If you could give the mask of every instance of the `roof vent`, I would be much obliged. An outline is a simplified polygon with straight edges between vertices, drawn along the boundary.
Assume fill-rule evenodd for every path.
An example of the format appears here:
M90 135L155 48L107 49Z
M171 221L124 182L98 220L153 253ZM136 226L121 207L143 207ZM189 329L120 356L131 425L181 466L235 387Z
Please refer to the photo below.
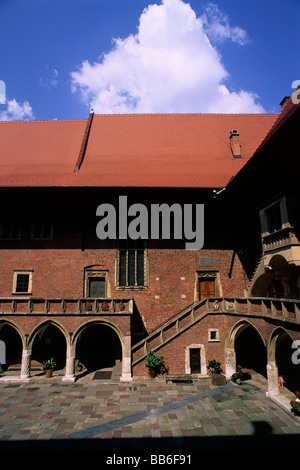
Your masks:
M240 159L241 157L241 151L239 139L239 135L240 135L237 129L234 129L230 131L230 145L233 156L236 159Z

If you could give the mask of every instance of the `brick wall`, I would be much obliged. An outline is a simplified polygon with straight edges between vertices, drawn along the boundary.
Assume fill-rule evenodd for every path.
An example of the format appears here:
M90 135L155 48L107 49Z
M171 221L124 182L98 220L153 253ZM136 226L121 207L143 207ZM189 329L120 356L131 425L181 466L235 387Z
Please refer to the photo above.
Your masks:
M158 325L191 303L196 299L198 276L197 271L219 271L222 291L223 296L243 297L246 285L244 273L240 262L236 256L230 278L229 274L233 252L218 250L199 250L201 251L148 249L148 286L142 289L120 289L115 286L115 267L116 249L87 249L83 251L75 248L51 248L46 247L31 249L1 249L1 257L3 261L0 282L0 297L12 296L13 275L15 270L33 269L32 297L46 297L79 298L84 295L84 270L87 266L96 265L98 269L108 270L108 281L110 285L111 297L126 297L133 296L137 313L136 318L141 318L148 333ZM214 263L209 267L200 265L204 258L210 258Z

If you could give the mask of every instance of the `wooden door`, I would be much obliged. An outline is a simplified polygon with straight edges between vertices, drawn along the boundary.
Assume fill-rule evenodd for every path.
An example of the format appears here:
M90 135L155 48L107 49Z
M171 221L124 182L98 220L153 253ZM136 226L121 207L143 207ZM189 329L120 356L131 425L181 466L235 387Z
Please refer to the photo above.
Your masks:
M201 348L191 348L190 351L190 366L191 374L196 373L200 374L201 372L200 350L200 349Z
M215 297L215 278L199 278L199 300L201 300L208 297Z

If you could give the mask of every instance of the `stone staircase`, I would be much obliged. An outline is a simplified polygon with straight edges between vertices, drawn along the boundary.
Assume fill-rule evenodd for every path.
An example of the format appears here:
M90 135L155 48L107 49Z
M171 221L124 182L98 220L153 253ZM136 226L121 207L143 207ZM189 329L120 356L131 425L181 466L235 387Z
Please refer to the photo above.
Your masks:
M259 316L277 319L295 324L300 324L300 301L298 300L253 297L235 298L226 297L222 298L208 298L195 302L176 314L165 322L161 324L146 337L132 347L132 365L134 366L144 360L149 350L156 351L183 332L197 323L208 314L221 314L242 315L246 317L253 316Z
M167 343L199 321L210 311L207 305L209 300L207 299L203 299L188 306L165 322L160 325L145 338L132 347L132 365L134 366L145 358L149 350L155 351Z

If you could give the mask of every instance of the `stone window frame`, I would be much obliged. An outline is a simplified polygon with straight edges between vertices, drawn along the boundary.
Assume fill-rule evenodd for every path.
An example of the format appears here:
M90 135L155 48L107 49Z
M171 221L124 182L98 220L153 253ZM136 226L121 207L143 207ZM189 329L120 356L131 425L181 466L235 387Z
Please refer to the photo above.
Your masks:
M192 374L195 375L206 375L207 373L206 356L204 344L200 344L196 343L198 344L191 344L185 347L185 373L189 375L191 374L190 355L190 349L200 349L200 366L201 370L200 374Z
M89 280L92 278L104 278L105 280L105 298L109 298L111 296L110 287L108 280L108 270L98 268L85 268L84 273L84 296L85 298L89 298Z
M28 294L32 294L33 273L33 270L22 270L16 269L15 271L14 269L13 279L12 294L23 294L21 295ZM25 291L19 292L21 291L17 291L17 281L18 275L24 275L24 274L28 275L28 288L26 292Z
M209 328L208 331L208 342L218 342L220 341L219 334L219 329L217 328ZM216 338L212 338L211 335L211 333L214 333L212 332L216 333Z
M119 284L119 277L120 257L120 253L122 250L127 251L133 248L121 248L118 246L116 251L115 268L115 285L118 290L145 290L148 286L148 251L147 247L146 240L143 240L144 244L144 248L134 248L136 254L138 250L144 250L144 281L143 285L127 285L123 286ZM128 264L127 264L125 269L128 269ZM135 264L135 269L137 269L137 264ZM136 274L135 277L136 280Z

